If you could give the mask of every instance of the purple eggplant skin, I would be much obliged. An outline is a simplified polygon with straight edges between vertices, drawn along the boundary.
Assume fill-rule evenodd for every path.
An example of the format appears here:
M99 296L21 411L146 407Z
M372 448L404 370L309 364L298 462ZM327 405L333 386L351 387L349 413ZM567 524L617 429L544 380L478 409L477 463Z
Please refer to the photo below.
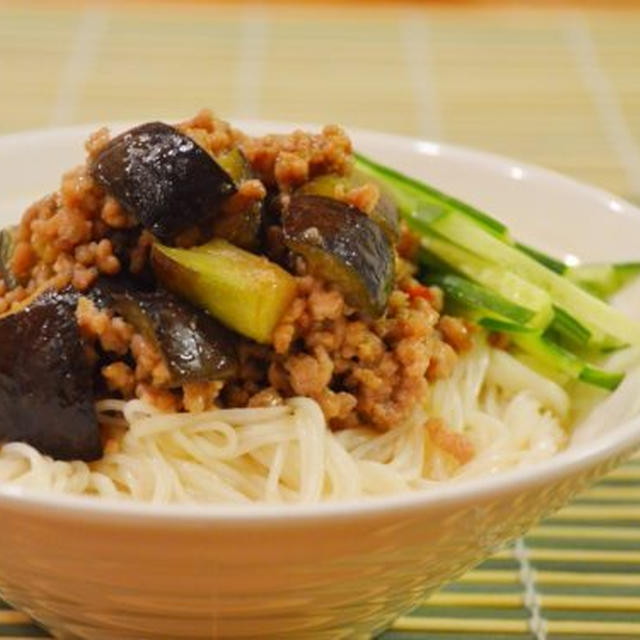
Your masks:
M174 387L191 382L221 380L231 378L237 373L236 336L221 325L207 313L181 300L166 290L146 291L129 289L113 289L110 293L109 306L131 324L156 346L162 355L169 370L170 376L169 386Z
M60 291L46 290L19 310L0 316L0 442L25 442L36 448L39 452L59 460L74 460L93 461L102 457L103 452L99 427L95 413L92 370L87 360L75 314L78 296L71 288Z
M146 228L164 242L169 242L180 232L214 217L221 202L237 191L232 177L219 166L213 158L193 140L173 127L160 122L151 122L134 128L118 136L108 143L92 162L90 171L93 178Z
M374 210L367 214L380 225L390 239L394 243L398 240L400 225L398 209L392 194L381 184L373 180L369 177L357 171L352 171L350 175L344 176L333 174L326 174L315 177L297 189L296 194L303 195L316 195L334 197L337 187L341 186L345 190L369 184L377 185L379 192L379 198Z
M316 195L295 195L281 199L283 236L285 243L290 250L304 257L310 273L334 284L343 294L348 303L360 311L374 317L380 316L385 310L394 281L395 253L390 240L379 224L355 207L329 197Z

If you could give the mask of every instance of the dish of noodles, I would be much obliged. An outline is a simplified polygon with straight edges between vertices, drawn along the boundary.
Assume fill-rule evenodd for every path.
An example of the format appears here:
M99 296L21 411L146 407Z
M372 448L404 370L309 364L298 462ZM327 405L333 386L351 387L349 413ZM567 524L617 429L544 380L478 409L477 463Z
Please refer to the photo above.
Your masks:
M86 163L63 175L59 190L28 207L17 226L4 229L0 238L0 443L0 482L35 490L162 503L307 503L401 493L549 459L566 445L573 423L594 404L624 391L626 371L636 365L640 326L605 302L640 272L637 263L568 265L516 241L500 221L354 150L345 131L332 125L313 133L251 137L204 111L181 124L146 123L113 138L105 128L88 138Z

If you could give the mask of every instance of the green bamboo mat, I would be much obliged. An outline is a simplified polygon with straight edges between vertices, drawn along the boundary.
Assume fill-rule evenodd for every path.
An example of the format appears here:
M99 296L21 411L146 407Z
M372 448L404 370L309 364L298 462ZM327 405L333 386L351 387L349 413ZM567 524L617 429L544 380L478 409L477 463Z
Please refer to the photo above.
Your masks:
M550 167L640 202L640 8L584 10L573 8L541 8L413 6L350 4L319 5L141 3L0 2L0 133L81 122L187 116L206 104L225 116L338 123L449 141L494 151ZM558 638L640 638L640 460L617 471L519 542L444 589L382 636L382 640L431 640L447 638ZM22 614L0 606L0 638L47 637Z

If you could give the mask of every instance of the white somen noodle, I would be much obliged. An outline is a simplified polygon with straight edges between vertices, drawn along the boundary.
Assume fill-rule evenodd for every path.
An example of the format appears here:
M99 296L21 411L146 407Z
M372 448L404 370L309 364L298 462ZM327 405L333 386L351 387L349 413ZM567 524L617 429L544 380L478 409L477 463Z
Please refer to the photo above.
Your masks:
M433 384L429 397L404 425L383 433L358 428L334 432L328 429L319 406L311 399L300 397L289 399L284 406L246 409L218 409L195 414L166 414L141 401L101 400L96 406L100 420L118 432L118 446L95 463L53 461L25 443L7 443L0 452L0 482L38 490L163 503L308 503L390 494L436 486L443 481L488 474L546 459L563 447L567 438L563 425L569 409L569 397L560 386L529 369L507 353L490 347L479 339L472 350L461 357L451 377ZM452 466L450 457L431 443L425 423L432 416L441 417L449 428L464 434L473 444L475 456L463 467Z

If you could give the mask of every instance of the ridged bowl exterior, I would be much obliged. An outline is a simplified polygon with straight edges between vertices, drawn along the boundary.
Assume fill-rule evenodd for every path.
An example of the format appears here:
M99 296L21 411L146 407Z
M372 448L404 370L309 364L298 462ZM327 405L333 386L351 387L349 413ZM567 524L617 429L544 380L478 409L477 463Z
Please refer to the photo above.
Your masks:
M512 490L426 509L410 508L328 518L257 520L231 524L198 522L186 523L139 519L71 518L67 512L41 511L26 508L18 501L0 508L0 572L0 591L11 604L26 611L61 638L90 640L138 640L150 638L298 638L321 639L358 638L386 628L398 616L419 603L431 591L475 565L507 541L518 537L540 518L553 511L620 461L618 456L547 484L543 479L524 490Z

